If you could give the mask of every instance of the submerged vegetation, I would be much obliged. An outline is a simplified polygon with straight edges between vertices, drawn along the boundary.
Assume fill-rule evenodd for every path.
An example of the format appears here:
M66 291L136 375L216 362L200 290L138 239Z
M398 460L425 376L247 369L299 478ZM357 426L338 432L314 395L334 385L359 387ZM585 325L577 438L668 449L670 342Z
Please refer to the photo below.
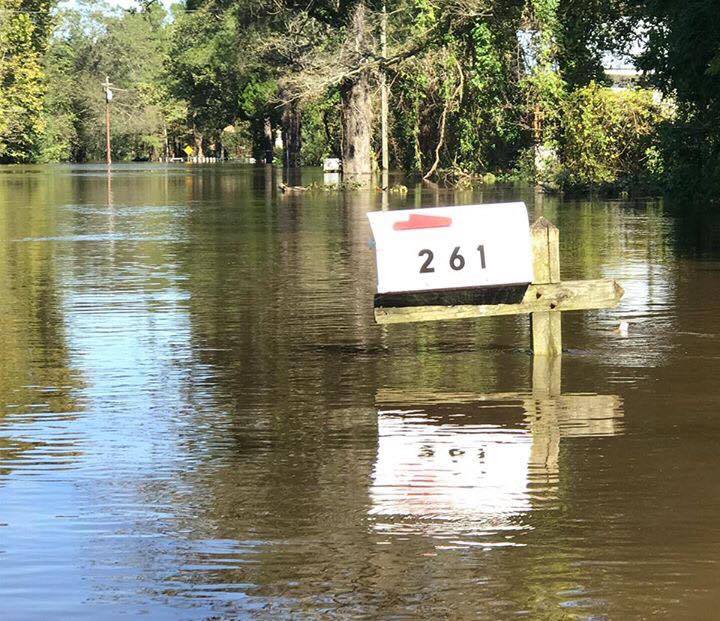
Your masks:
M720 17L713 0L691 0L680 7L670 0L447 0L369 0L296 2L292 0L185 0L168 11L156 0L139 1L132 10L113 10L102 3L82 1L63 7L49 0L0 0L0 162L101 160L104 156L105 97L101 84L108 75L115 86L111 107L113 158L156 160L193 155L274 161L286 165L317 165L326 157L341 157L345 173L367 173L378 167L381 149L379 90L383 78L389 89L388 139L390 166L439 182L483 176L534 180L548 188L645 187L720 193ZM627 58L630 53L644 76L615 89L603 67L603 58Z

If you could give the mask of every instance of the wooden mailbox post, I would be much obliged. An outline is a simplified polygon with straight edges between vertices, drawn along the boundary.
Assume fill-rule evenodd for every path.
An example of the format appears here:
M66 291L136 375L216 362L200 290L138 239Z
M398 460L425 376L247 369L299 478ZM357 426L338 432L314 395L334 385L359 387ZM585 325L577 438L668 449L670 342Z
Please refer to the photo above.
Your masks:
M567 311L613 308L618 305L624 293L622 288L614 279L605 279L578 281L560 281L559 234L557 227L541 216L530 228L533 279L526 289L521 301L514 303L486 304L481 303L438 305L384 306L382 295L376 298L375 317L377 324L392 324L427 321L466 319L505 315L530 314L532 319L532 344L534 355L553 356L562 354L561 313ZM483 268L486 259L483 255Z

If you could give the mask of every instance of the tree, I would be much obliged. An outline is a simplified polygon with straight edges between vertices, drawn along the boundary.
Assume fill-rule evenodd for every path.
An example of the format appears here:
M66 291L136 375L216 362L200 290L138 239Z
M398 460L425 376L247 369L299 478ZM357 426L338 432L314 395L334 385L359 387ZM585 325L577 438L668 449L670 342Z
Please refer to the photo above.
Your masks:
M44 128L42 112L45 84L42 60L51 27L50 11L53 3L48 0L0 0L0 86L0 163L32 161L37 155L38 147Z
M44 159L71 159L79 161L101 159L105 149L103 132L104 124L105 102L101 84L108 75L115 86L111 120L113 149L116 159L157 159L166 154L173 132L184 132L185 104L172 96L166 72L169 50L169 36L165 10L159 5L151 5L140 11L109 11L107 7L85 2L79 4L78 9L64 11L59 15L60 23L46 56L46 71L50 78L46 104L47 111L44 150Z
M297 69L289 80L299 94L322 92L331 87L339 87L341 106L343 171L350 175L365 175L372 171L373 165L374 87L378 73L399 65L442 43L447 37L458 36L474 27L478 22L492 16L493 0L452 0L438 4L430 0L398 0L386 3L390 18L391 40L395 41L385 58L380 54L377 33L381 19L380 12L385 3L375 0L321 1L309 3L286 0L275 3L284 9L292 36L288 37L297 52L293 56ZM417 16L422 16L425 27L418 27Z
M634 19L637 29L646 33L646 45L639 58L640 66L648 71L648 80L665 94L676 99L678 111L675 121L667 124L663 130L668 178L667 182L672 188L720 194L720 126L716 123L720 112L720 13L715 0L690 0L681 4L668 0L639 0L635 5Z
M168 65L172 93L177 98L187 102L188 124L191 128L197 155L202 156L206 149L219 151L222 130L235 122L239 114L242 85L239 80L241 59L237 36L238 30L233 13L212 2L204 3L188 3L186 7L190 12L176 11L172 37L172 44Z
M554 34L557 42L557 62L561 75L570 88L583 87L593 82L601 84L606 82L603 67L603 56L608 53L617 53L626 51L633 38L630 26L627 2L623 0L562 0L557 7L557 22Z

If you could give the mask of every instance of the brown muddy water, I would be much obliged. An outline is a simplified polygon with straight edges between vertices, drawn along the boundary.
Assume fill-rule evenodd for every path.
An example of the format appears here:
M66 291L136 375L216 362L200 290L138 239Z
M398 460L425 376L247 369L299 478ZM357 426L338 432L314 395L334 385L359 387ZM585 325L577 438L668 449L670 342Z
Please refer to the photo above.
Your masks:
M720 602L720 222L718 212L646 201L560 200L509 186L454 193L424 189L390 197L390 208L525 199L532 215L542 212L560 227L563 278L617 277L627 293L618 310L565 314L563 367L533 370L527 317L378 328L371 319L375 277L366 212L382 207L379 193L278 195L277 171L220 165L159 167L138 165L113 167L52 167L0 169L0 616L4 619L208 619L269 618L574 619L717 619ZM623 319L631 324L627 336L614 331ZM305 184L322 176L303 171Z

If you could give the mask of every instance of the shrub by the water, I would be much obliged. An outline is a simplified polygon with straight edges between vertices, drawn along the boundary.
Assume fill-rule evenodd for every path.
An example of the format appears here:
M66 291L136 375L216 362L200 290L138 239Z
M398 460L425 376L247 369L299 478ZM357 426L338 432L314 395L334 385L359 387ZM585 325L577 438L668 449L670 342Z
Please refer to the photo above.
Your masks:
M651 185L657 182L662 172L659 150L658 128L669 113L654 99L652 91L639 89L616 90L592 84L570 93L563 104L561 128L558 138L558 154L559 166L555 167L559 185L568 188L607 187L627 187L635 185Z
M714 123L710 122L711 115L706 111L701 115L693 105L680 105L676 117L662 124L659 129L661 150L664 164L663 171L663 187L672 193L715 198L720 197L720 139L716 132Z

